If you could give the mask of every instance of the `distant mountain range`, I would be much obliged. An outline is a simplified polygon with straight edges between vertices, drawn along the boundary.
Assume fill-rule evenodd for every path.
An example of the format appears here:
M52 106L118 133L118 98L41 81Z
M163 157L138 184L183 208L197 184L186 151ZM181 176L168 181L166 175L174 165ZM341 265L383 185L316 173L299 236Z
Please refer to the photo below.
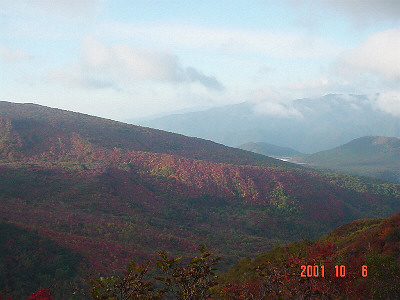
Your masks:
M266 143L260 142L256 143L254 142L251 142L238 146L238 148L244 150L249 151L260 154L273 157L288 157L298 155L302 154L301 153L293 149L285 147L282 147Z
M376 177L395 182L400 183L400 139L393 137L368 136L353 140L350 142L330 150L323 151L308 155L296 155L291 161L301 162L314 167L345 173Z
M230 146L236 146L252 141L264 142L291 148L304 153L313 153L335 147L362 136L389 136L400 137L400 117L390 114L379 109L375 102L366 96L356 95L336 95L332 94L317 98L296 100L289 104L278 104L271 102L262 102L256 103L250 102L210 109L203 111L180 114L176 114L142 122L140 124L169 131L212 140Z
M6 224L3 228L9 232L17 231L14 226L37 232L28 238L36 246L49 240L57 243L50 245L52 253L68 249L73 253L74 261L79 261L79 276L83 276L88 269L106 273L121 271L131 259L142 261L158 250L189 256L196 252L197 245L204 243L224 258L225 267L237 261L239 257L252 256L276 246L302 238L315 238L343 224L359 218L389 216L400 210L400 186L346 175L329 174L205 140L37 105L0 102L0 221ZM52 260L66 265L53 267L50 272L62 274L58 278L75 278L75 274L68 273L68 257ZM6 269L0 275L17 273L11 268L19 267L7 262L13 257L0 255L0 264ZM54 283L48 275L38 274L44 287ZM13 279L4 282L0 279L0 291ZM23 267L18 272L24 282Z

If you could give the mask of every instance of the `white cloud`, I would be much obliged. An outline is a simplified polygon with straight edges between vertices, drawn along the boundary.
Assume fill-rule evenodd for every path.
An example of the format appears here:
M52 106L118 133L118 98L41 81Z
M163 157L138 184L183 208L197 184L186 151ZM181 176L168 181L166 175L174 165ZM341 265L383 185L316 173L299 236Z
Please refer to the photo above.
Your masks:
M56 14L58 16L76 17L89 14L96 13L100 10L101 5L105 0L19 0L15 1L5 0L0 0L0 4L5 12L17 12L32 13L36 14L41 13L48 15Z
M3 45L2 47L0 44L0 55L3 61L8 62L18 62L20 61L29 60L33 58L33 56L27 52L21 49L12 49L8 47Z
M279 92L270 87L266 86L261 87L255 88L248 90L240 90L234 91L234 95L229 96L233 99L235 94L238 101L236 102L241 103L245 98L247 102L248 101L255 103L274 102L285 103L293 99L285 97Z
M280 103L268 101L263 101L265 102L260 102L255 104L253 108L253 110L256 114L267 115L290 118L294 117L298 118L302 118L303 116L301 112L297 110L289 104Z
M297 33L290 33L282 31L270 30L252 30L229 28L219 28L205 27L186 24L168 24L139 26L141 25L118 22L107 22L102 24L101 28L101 32L111 37L113 37L144 40L148 42L157 41L158 44L166 45L169 47L180 47L216 51L219 53L246 53L267 55L272 57L287 58L334 57L344 49L332 40L326 38Z
M375 98L375 104L377 108L387 113L391 114L395 116L400 117L400 90L392 90L394 91L389 91L381 93Z
M336 66L339 73L346 75L362 74L362 73L367 72L378 75L389 81L395 81L400 80L400 27L379 32L372 35L365 41L355 49L347 52L340 56Z
M301 81L289 84L288 87L289 89L298 90L317 89L323 89L331 85L331 84L330 80L326 77L318 77L320 78L315 78L308 80L305 81Z
M323 76L319 77L313 78L307 80L297 81L288 84L283 86L283 90L290 92L293 96L298 98L311 97L320 97L321 95L332 94L360 93L364 93L364 85L359 82L350 82L341 78L337 78L332 76Z
M177 81L179 71L178 58L172 54L164 52L147 49L146 50L134 48L126 44L118 44L110 46L94 38L88 38L84 40L82 61L86 67L92 71L105 72L111 74L116 77L121 76L131 80L154 80Z
M108 79L97 78L94 76L89 76L80 70L76 64L72 64L66 69L56 69L51 71L47 73L46 79L51 82L57 82L65 86L70 87L78 87L88 89L94 89L113 88L118 89L113 82L106 80Z
M78 64L74 64L70 69L65 72L59 70L49 74L51 78L63 83L72 84L76 82L78 86L99 87L101 88L106 87L125 85L138 81L148 81L173 83L192 82L196 82L210 90L223 90L223 85L214 77L205 75L200 71L192 67L185 68L180 65L178 57L168 52L146 49L138 49L126 44L119 44L109 45L95 38L86 38L83 43L81 60Z

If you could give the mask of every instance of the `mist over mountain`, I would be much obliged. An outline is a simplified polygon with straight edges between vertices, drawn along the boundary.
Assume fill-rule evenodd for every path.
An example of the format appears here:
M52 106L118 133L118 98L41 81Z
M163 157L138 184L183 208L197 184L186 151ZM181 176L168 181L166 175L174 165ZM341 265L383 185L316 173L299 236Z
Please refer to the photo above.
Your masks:
M290 103L258 102L246 102L238 104L215 108L203 111L181 114L176 114L142 122L143 125L192 136L209 139L230 146L236 146L253 141L264 142L285 147L289 147L304 153L312 153L332 148L348 142L353 139L363 136L400 136L400 117L387 111L381 109L378 95L371 97L360 95L345 95L331 94L317 98L308 98L295 100Z

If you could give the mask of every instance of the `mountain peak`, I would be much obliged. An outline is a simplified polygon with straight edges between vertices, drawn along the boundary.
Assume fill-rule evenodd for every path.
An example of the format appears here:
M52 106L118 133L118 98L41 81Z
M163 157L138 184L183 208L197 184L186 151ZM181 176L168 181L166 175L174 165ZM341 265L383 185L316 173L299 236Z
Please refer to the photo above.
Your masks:
M328 150L322 151L309 155L301 156L295 159L299 162L306 163L316 167L347 173L382 178L389 181L400 182L400 139L395 137L373 136L365 136L353 140L341 146Z

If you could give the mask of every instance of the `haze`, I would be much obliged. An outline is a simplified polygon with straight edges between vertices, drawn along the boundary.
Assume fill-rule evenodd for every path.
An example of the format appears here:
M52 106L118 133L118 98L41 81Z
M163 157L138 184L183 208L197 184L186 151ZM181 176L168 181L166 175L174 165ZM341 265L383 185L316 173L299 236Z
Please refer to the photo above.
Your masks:
M377 108L394 115L400 115L400 2L394 0L310 1L115 1L90 0L82 1L58 0L14 1L0 0L0 100L35 103L123 121L182 111L192 111L248 101L259 103L258 107L270 107L269 112L286 113L280 109L295 98L318 97L330 93L367 95L374 98L378 92Z

